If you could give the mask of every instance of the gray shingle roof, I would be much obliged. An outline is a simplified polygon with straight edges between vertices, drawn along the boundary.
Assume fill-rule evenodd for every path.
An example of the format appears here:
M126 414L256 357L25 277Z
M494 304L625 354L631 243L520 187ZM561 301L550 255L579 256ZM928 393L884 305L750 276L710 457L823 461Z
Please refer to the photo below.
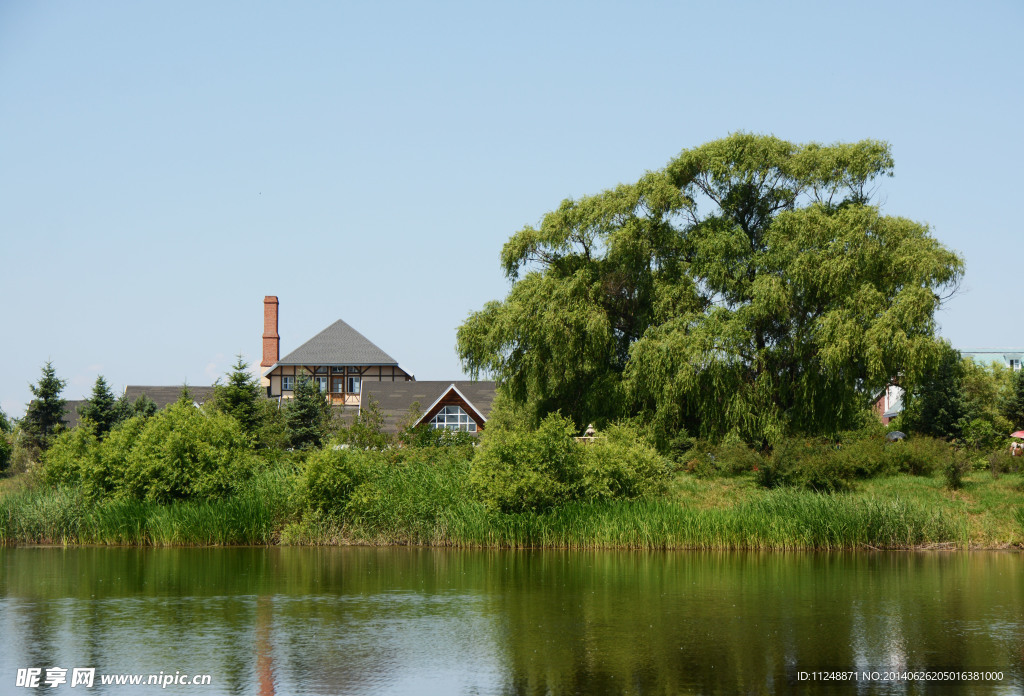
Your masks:
M130 403L134 403L143 393L156 404L157 408L161 409L177 401L181 394L183 386L144 386L130 385L125 387L125 395ZM188 385L188 389L193 399L197 403L202 404L213 397L214 387L210 386L198 386Z
M383 431L397 433L410 417L410 408L414 403L418 403L417 415L421 415L453 384L485 419L489 417L496 389L496 383L492 381L465 381L446 380L440 381L377 382L363 381L360 400L364 408L372 400L376 401L384 417Z
M278 361L277 365L344 365L357 366L380 365L399 365L394 359L342 320L338 320Z

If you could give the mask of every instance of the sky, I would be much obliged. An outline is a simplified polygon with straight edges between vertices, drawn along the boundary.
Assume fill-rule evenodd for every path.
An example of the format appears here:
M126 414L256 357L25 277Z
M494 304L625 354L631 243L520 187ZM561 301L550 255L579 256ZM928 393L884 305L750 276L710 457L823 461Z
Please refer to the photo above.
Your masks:
M248 364L260 361L264 295L279 296L282 357L340 317L422 379L457 379L463 375L455 350L456 329L471 313L510 290L498 263L502 243L566 199L595 194L660 168L681 151L738 131L775 135L799 143L881 139L892 145L896 175L881 182L877 195L885 213L927 223L935 237L964 256L967 270L960 292L937 314L942 334L960 349L1024 347L1020 162L1024 161L1024 3L1017 1L929 2L346 3L342 2L0 3L0 409L20 417L48 359L66 382L65 399L86 398L100 373L119 394L126 385L212 384L242 354Z

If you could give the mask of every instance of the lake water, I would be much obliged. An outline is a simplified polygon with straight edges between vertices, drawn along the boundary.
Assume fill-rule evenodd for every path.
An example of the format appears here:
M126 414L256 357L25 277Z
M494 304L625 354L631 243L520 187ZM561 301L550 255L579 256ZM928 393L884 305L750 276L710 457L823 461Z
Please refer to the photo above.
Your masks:
M18 686L19 670L40 669L38 692L133 694L447 694L1024 693L1024 555L1018 552L784 553L484 551L392 548L268 548L240 549L2 548L0 556L0 694L32 692ZM954 682L884 681L885 672L1001 671L1001 678ZM100 684L102 676L155 674L162 681L209 674L209 685L128 686ZM94 687L70 686L75 668L94 668ZM44 682L53 667L66 669L65 683L49 689ZM859 680L825 681L815 672L856 672Z

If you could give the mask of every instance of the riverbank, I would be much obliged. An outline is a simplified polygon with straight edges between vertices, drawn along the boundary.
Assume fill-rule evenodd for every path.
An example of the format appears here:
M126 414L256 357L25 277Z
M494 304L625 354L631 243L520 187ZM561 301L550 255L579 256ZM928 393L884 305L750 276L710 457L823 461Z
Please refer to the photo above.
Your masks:
M758 487L752 475L705 479L683 472L675 474L665 495L643 500L567 504L546 512L505 514L491 511L470 495L465 483L469 463L456 462L437 467L426 464L402 468L368 495L351 499L344 512L328 513L304 510L298 500L296 475L280 468L256 476L238 495L214 502L180 502L164 505L134 500L112 500L92 504L75 488L47 489L8 481L0 495L0 542L7 544L81 544L158 546L261 545L424 545L476 548L826 550L874 548L1024 548L1024 474L1010 474L995 478L987 471L971 472L961 490L947 490L941 478L900 475L859 482L851 492L825 494L793 489L765 490Z

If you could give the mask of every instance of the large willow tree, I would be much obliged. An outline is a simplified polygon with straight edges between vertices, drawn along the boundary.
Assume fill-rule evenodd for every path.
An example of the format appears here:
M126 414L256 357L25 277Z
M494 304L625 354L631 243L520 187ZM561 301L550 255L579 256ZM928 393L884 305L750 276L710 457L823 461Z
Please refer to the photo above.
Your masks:
M772 441L786 432L829 432L853 425L863 413L873 392L898 377L912 383L938 355L933 314L964 272L962 259L930 236L927 225L881 214L870 198L877 178L891 175L893 163L888 145L875 141L831 145L797 145L772 137L738 134L681 153L663 170L646 174L640 181L579 200L566 200L537 227L525 227L502 248L502 267L514 284L507 298L471 314L458 333L458 352L468 370L497 377L507 395L535 418L557 409L580 423L643 414L666 436L683 430L712 438L734 430L750 441Z

